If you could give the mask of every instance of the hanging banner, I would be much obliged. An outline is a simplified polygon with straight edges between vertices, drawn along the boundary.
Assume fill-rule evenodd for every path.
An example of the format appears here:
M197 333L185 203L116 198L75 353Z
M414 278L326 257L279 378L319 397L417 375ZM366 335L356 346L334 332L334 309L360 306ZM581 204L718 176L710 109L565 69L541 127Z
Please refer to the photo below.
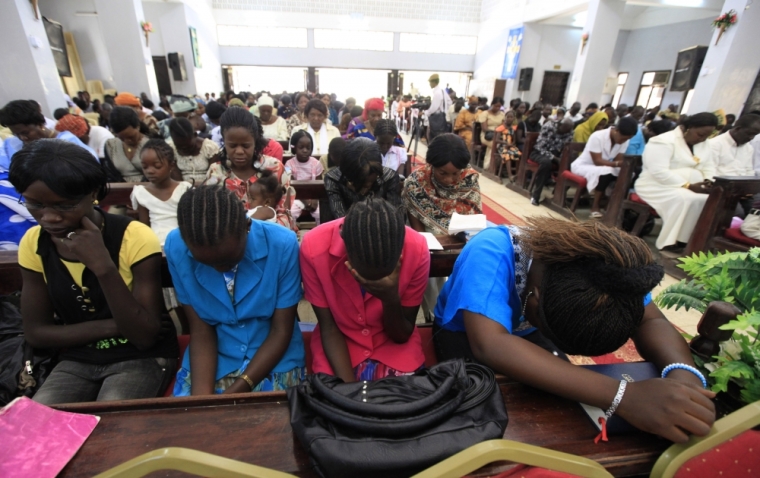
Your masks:
M524 27L521 26L517 28L510 29L508 39L506 52L501 79L513 79L517 77L518 71L518 65L523 37Z

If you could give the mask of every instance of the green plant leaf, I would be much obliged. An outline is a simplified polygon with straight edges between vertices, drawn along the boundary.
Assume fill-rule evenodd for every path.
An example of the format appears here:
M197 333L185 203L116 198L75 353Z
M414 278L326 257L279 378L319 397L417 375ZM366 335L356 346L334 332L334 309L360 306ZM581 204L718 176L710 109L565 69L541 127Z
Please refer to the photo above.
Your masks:
M721 367L711 373L710 376L715 378L715 383L712 388L712 391L719 392L726 392L728 389L728 382L731 380L741 381L743 379L750 380L755 378L755 374L753 368L741 361L735 360L723 362Z
M748 403L753 403L760 400L760 380L751 380L744 384L744 388L740 391L740 396L743 402Z
M683 280L678 283L671 285L664 290L656 297L655 301L658 306L665 308L675 308L676 311L683 306L687 311L692 308L701 312L705 311L708 302L705 299L706 293L702 286L694 280L690 281Z

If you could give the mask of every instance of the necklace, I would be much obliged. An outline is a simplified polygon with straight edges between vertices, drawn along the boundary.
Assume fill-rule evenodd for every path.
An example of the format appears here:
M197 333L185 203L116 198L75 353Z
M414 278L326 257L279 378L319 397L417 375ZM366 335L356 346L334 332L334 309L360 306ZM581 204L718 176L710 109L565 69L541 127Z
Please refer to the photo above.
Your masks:
M525 313L527 306L529 297L533 294L533 291L529 291L524 300L524 303L522 309L522 315L523 319L525 317Z

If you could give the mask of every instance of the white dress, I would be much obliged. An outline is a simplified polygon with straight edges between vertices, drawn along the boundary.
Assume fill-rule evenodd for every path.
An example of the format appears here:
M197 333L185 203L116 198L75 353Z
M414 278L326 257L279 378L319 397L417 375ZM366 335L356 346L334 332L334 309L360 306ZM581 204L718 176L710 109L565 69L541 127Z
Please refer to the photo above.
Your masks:
M108 139L114 138L114 135L110 131L103 127L99 126L91 126L90 129L88 146L96 152L99 158L105 158L105 144Z
M150 224L151 228L158 237L162 247L169 232L178 227L177 218L177 208L181 197L187 190L192 188L191 183L182 181L178 184L169 199L165 201L161 200L148 191L141 185L134 185L131 195L132 206L134 210L137 210L139 205L145 207L149 212Z
M284 118L277 116L275 122L269 125L265 125L262 123L263 134L264 138L268 139L272 139L276 141L288 141L289 138L287 124Z
M599 166L595 165L591 156L591 152L600 154L602 159L609 161L614 161L618 154L626 151L629 142L627 141L621 144L613 144L610 134L611 134L612 128L594 132L590 137L584 148L582 153L571 165L571 169L572 173L584 177L587 181L587 190L592 191L597 187L600 177L610 174L618 176L620 172L620 168L609 166Z
M692 153L685 141L681 129L677 128L671 131L652 138L646 146L642 157L643 165L642 173L635 184L635 190L640 197L656 210L664 223L655 245L659 249L680 242L687 243L695 227L708 196L693 192L683 187L685 183L697 184L707 179L712 179L716 172L709 145L705 142L694 145Z

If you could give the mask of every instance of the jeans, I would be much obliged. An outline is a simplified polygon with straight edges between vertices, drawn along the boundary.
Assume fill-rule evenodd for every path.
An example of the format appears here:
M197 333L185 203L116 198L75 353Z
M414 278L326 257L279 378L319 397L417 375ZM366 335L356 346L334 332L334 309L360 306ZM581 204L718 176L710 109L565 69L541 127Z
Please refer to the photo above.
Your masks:
M532 192L532 197L536 202L540 202L542 191L551 176L553 162L558 165L559 161L549 154L541 154L539 151L535 150L530 154L530 159L539 165L534 183L534 188Z
M66 403L152 398L163 395L177 368L177 359L157 358L147 358L100 365L64 360L55 367L33 398L37 402L47 405Z

